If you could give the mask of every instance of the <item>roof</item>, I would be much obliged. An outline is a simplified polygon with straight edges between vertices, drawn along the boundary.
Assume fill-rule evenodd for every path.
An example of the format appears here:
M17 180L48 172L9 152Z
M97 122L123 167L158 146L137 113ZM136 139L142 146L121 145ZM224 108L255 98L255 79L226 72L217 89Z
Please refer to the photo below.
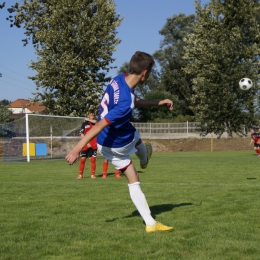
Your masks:
M43 105L41 105L41 103L37 101L30 104L30 100L22 99L17 99L9 104L8 107L13 108L26 108L33 112L40 112L45 110L47 108Z

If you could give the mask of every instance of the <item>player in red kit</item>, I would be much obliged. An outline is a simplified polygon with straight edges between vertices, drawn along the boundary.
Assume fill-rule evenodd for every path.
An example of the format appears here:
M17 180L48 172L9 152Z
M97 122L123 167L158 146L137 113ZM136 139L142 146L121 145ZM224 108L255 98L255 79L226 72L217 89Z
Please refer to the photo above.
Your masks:
M80 153L80 157L79 174L77 178L78 179L82 179L85 166L86 160L88 157L90 159L91 177L92 179L96 178L95 174L96 168L97 145L97 139L95 136L88 144L83 147ZM95 119L95 115L93 110L89 110L88 115L88 116L84 121L81 127L80 132L81 138L83 138L90 129L96 124L97 120Z
M259 133L255 133L255 131L253 128L249 131L251 132L251 137L250 146L254 141L254 148L255 152L259 155L257 156L260 157L260 135Z

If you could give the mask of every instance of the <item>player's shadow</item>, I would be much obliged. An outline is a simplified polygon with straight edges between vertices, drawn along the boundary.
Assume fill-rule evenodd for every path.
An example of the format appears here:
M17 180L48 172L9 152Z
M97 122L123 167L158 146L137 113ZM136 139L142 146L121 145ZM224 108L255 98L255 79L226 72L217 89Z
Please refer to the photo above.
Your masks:
M168 212L173 210L175 208L185 206L190 206L194 204L192 203L182 203L178 204L165 204L150 206L151 213L154 219L156 216L164 212ZM136 216L140 217L140 215L138 211L136 210L130 214L126 216L121 217L124 218L125 218L138 217ZM112 222L118 219L119 218L113 218L115 219L106 220L106 222Z
M175 208L185 206L189 206L194 204L192 203L182 203L178 204L166 204L156 205L150 206L150 210L153 217L156 218L156 216L164 212L168 212L173 210ZM132 214L122 217L124 218L128 218L133 217L140 216L139 212L136 210L132 212Z

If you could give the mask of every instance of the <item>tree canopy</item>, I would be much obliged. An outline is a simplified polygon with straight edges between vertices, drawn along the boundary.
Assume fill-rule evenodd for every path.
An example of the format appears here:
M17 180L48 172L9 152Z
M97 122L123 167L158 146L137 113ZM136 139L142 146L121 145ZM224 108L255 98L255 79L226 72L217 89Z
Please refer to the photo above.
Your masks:
M193 111L189 108L189 98L192 93L192 84L191 80L192 76L188 74L182 69L186 67L187 61L183 57L185 49L184 50L185 45L184 38L186 38L189 34L193 32L193 28L195 20L195 16L194 14L187 16L183 14L178 14L180 15L175 15L171 18L167 18L166 24L162 28L159 33L164 37L160 45L160 49L153 54L156 60L159 64L161 68L160 75L161 84L163 89L168 92L172 94L177 95L181 106L180 114L181 113L184 115L193 115Z
M10 103L11 102L5 99L1 100L0 101L0 124L6 123L11 121L10 114L11 116L11 111L9 111L7 107Z
M178 114L192 118L199 122L198 128L204 135L213 132L220 136L226 130L231 137L233 132L242 134L245 125L249 127L255 123L259 107L259 93L258 86L260 43L260 5L259 0L211 0L205 5L201 7L200 0L195 0L196 14L187 16L183 14L175 15L167 20L160 33L164 37L159 48L153 55L159 66L153 69L149 79L144 86L136 86L136 93L138 97L155 99L172 97L176 104L174 112L170 114L152 109L152 114L145 110L140 110L144 120L155 121L156 117L170 120ZM111 0L24 0L22 4L17 3L7 10L15 17L9 16L10 24L24 27L27 38L23 40L25 46L31 39L35 48L38 59L31 62L30 67L38 73L34 77L30 77L35 83L37 87L35 98L48 107L51 114L62 115L83 116L89 108L97 108L100 96L104 86L110 79L106 76L110 69L113 61L112 55L120 41L116 36L116 29L120 24L122 20L115 12L115 3ZM251 78L255 85L248 91L239 90L238 81L244 77ZM128 72L129 63L125 62L118 72Z
M244 126L248 126L253 125L256 109L259 105L257 101L259 92L257 86L259 69L260 39L259 22L258 18L260 3L256 0L211 0L203 9L196 0L197 20L193 27L194 32L189 34L185 41L186 44L184 57L188 64L184 69L185 73L192 76L192 94L190 97L190 107L196 117L196 121L200 122L199 129L205 134L212 132L220 136L226 130L231 137L233 132L242 133ZM238 84L239 80L244 77L252 78L255 86L246 92L239 89Z
M60 115L84 116L89 108L94 109L98 108L99 100L104 84L110 80L106 76L107 72L112 68L110 64L114 61L112 55L120 41L116 36L117 32L116 29L120 24L122 20L115 12L115 3L111 0L34 0L28 1L24 0L22 4L17 3L7 10L11 13L14 13L14 18L10 19L12 25L23 26L27 38L22 40L27 44L30 38L31 39L37 55L37 61L31 61L30 67L37 72L35 76L30 77L36 84L35 100L38 100L49 109L49 114Z

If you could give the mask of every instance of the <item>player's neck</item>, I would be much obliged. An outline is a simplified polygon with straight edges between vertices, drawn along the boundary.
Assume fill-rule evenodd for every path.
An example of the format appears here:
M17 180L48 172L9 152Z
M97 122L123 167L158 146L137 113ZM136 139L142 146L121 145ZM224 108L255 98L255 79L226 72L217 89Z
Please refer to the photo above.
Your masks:
M125 80L128 85L131 89L134 89L140 81L141 77L141 75L131 74L129 74L126 78L125 76Z

